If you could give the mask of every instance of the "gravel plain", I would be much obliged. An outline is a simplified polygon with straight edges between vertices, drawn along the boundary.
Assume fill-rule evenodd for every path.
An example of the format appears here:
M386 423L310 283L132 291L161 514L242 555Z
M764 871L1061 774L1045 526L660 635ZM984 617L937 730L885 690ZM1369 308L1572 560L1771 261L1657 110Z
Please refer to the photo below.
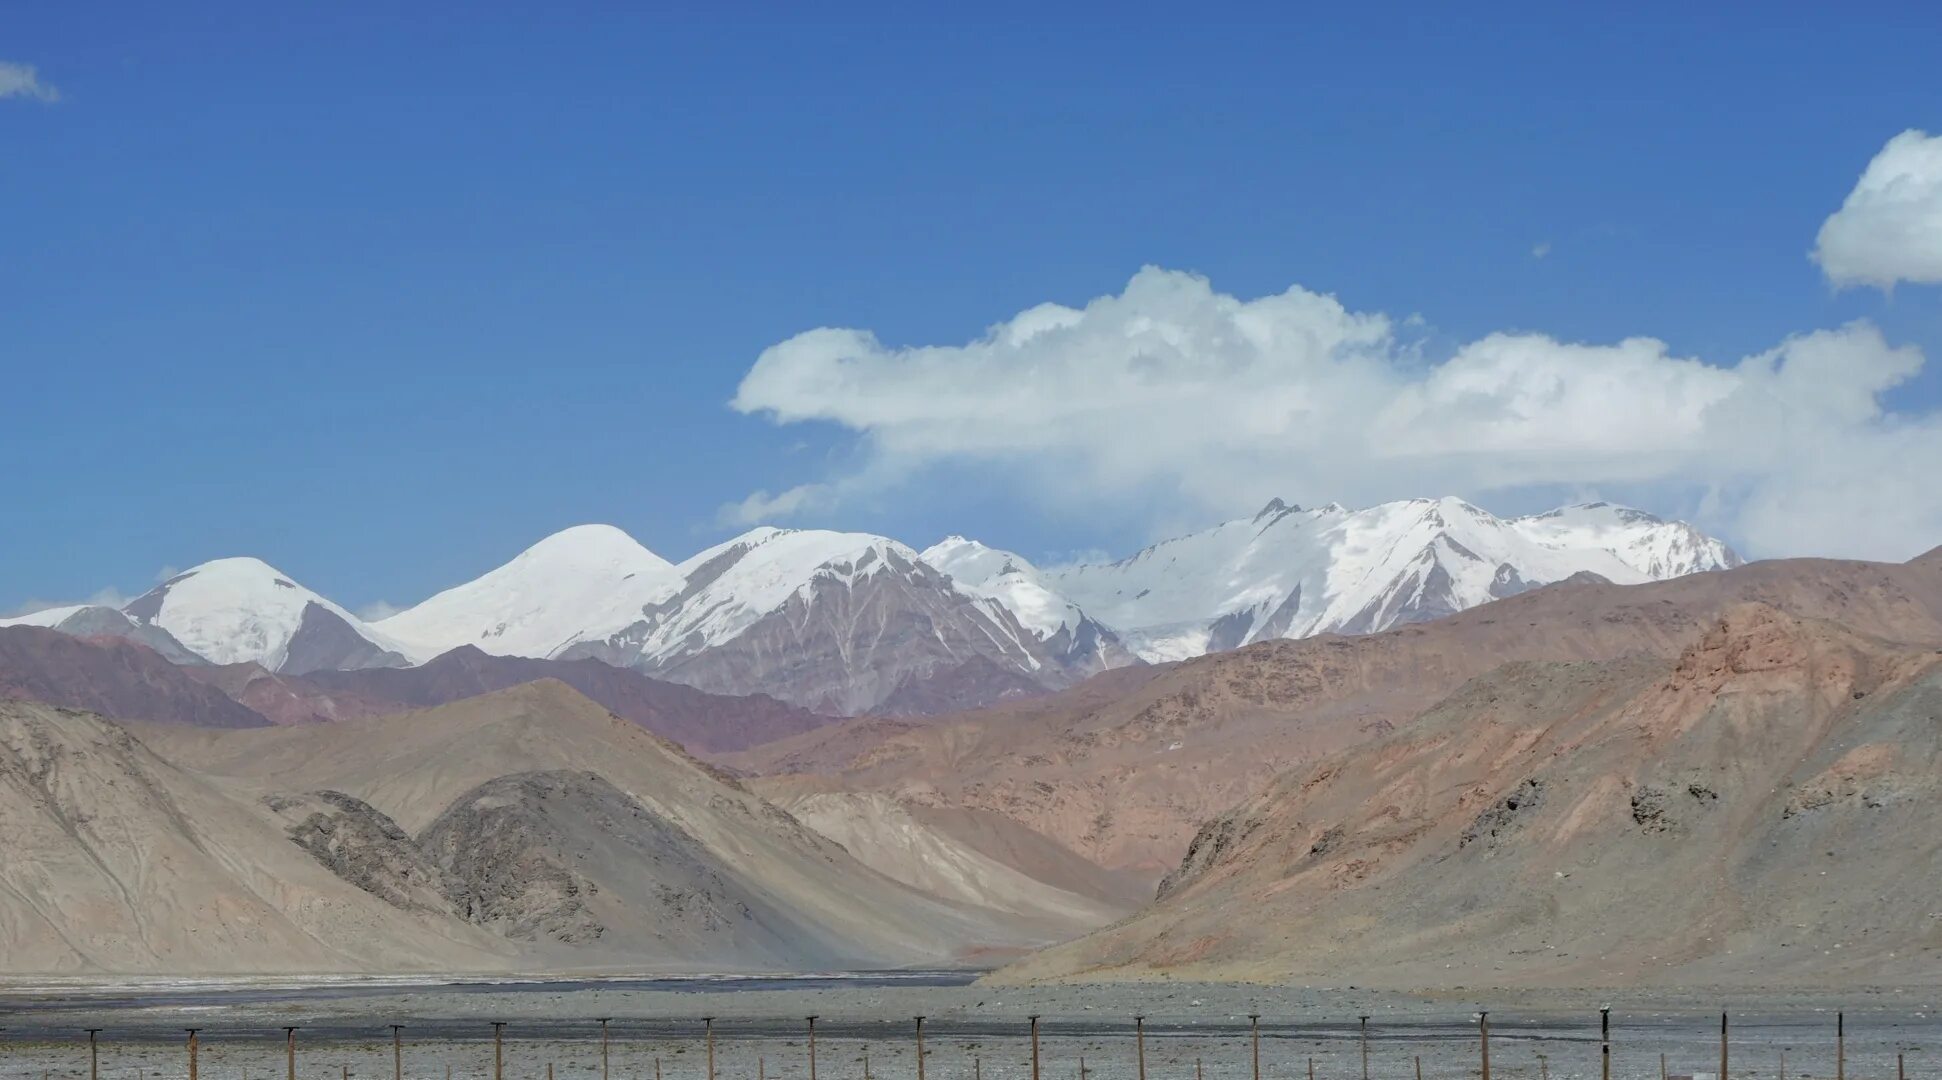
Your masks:
M707 1018L713 1016L715 1080L810 1080L805 1017L817 1014L817 1080L918 1080L914 1016L925 1015L924 1080L1032 1080L1029 1016L1039 1015L1041 1080L1140 1080L1135 1017L1144 1017L1145 1073L1156 1080L1254 1080L1249 1014L1260 1014L1260 1075L1275 1080L1331 1080L1362 1080L1361 1016L1369 1016L1369 1078L1415 1080L1448 1080L1481 1076L1480 1010L1489 1010L1491 1076L1505 1080L1581 1080L1602 1075L1598 1008L1612 1007L1612 1077L1633 1080L1672 1076L1712 1077L1719 1069L1721 1009L1729 1011L1729 1075L1736 1080L1836 1077L1836 1012L1846 1013L1845 1078L1892 1080L1900 1054L1905 1077L1942 1077L1942 996L1935 988L1747 991L1466 990L1420 995L1353 988L1166 983L997 987L966 985L967 975L932 973L834 979L589 981L411 986L398 983L0 986L0 1080L84 1080L91 1075L86 1028L99 1028L99 1076L105 1080L188 1080L185 1028L200 1027L197 1080L275 1080L285 1074L284 1026L297 1026L297 1075L305 1080L383 1080L394 1076L390 1024L402 1024L402 1071L407 1080L494 1080L493 1020L504 1022L500 1077L511 1080L601 1080L600 1017L611 1017L606 1074L613 1080L708 1080Z

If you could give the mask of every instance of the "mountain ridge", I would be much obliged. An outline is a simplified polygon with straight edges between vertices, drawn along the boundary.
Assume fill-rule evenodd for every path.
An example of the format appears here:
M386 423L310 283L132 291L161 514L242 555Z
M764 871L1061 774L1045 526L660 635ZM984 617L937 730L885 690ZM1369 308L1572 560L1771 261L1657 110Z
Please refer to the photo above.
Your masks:
M381 620L365 622L255 558L222 559L193 568L117 609L54 608L14 620L137 637L183 662L254 663L281 675L421 665L464 645L502 656L563 660L591 658L718 694L766 694L815 712L929 714L1057 691L1101 670L1219 652L1256 642L1337 633L1367 633L1441 617L1580 574L1627 584L1735 566L1738 555L1690 526L1608 503L1586 503L1519 518L1500 519L1458 498L1407 500L1353 511L1334 504L1306 509L1276 499L1254 514L1155 544L1121 560L1043 568L1014 553L954 536L921 551L877 534L759 527L673 564L610 525L579 525L550 535L494 569Z

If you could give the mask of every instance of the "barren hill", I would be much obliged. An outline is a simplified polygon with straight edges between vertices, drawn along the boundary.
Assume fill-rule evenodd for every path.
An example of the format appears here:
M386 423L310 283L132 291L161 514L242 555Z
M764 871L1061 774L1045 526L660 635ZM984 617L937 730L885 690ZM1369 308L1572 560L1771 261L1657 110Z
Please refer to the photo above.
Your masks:
M1361 985L1546 984L1931 982L1942 976L1942 924L1935 915L1934 891L1942 866L1942 654L1757 604L1734 606L1672 661L1643 656L1598 663L1515 662L1476 680L1395 733L1297 770L1201 830L1158 904L1126 922L1007 968L998 979L1147 977L1357 980Z
M1174 865L1201 823L1255 793L1280 773L1384 734L1473 678L1511 661L1607 660L1636 653L1675 657L1734 603L1759 602L1797 615L1834 621L1863 634L1909 643L1942 643L1942 555L1933 553L1903 565L1806 559L1765 562L1658 583L1624 586L1585 580L1564 581L1437 620L1371 635L1269 642L1190 660L1137 677L1112 671L1053 697L951 716L914 726L858 720L724 758L751 773L813 773L837 789L890 794L902 801L1003 813L1109 868L1132 870L1156 879Z
M205 771L262 791L333 790L361 799L422 840L457 806L494 781L547 774L590 774L641 809L641 830L675 830L701 845L720 875L756 891L775 906L770 928L802 944L796 963L827 962L840 955L852 963L942 961L963 945L1018 944L1018 929L986 912L940 903L871 871L833 843L674 745L613 714L558 681L544 680L435 708L388 717L244 732L144 729L165 756L199 763ZM647 840L602 840L585 828L552 840L554 862L585 862L588 882L613 894L639 895L622 885L630 871L617 860L570 859L566 851L611 843L638 844ZM649 941L666 913L648 903L611 923L603 948L617 957L629 942ZM583 806L591 785L562 794L559 806ZM599 816L572 809L588 823ZM513 787L523 795L539 789Z
M423 712L339 723L226 731L167 725L121 725L86 713L21 702L0 703L0 823L16 861L0 886L0 965L13 972L229 973L670 969L809 969L947 962L960 955L1045 943L1075 929L1011 909L941 900L883 876L738 783L556 681L544 680Z

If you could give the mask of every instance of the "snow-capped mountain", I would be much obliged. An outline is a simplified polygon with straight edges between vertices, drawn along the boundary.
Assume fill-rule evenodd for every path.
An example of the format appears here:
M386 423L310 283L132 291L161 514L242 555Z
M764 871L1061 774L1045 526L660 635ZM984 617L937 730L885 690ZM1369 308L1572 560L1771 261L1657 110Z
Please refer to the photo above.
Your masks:
M1114 632L1093 619L1052 584L1045 573L1021 556L960 536L951 536L920 553L921 560L949 575L962 592L1006 607L1066 667L1088 673L1137 662Z
M1612 552L1626 564L1653 580L1662 580L1687 574L1742 565L1743 561L1729 546L1682 522L1668 521L1635 509L1602 501L1564 507L1547 513L1513 519L1508 523L1521 533L1544 545L1569 550L1601 549Z
M256 558L226 558L204 563L174 577L118 609L101 605L82 605L50 609L0 622L0 625L41 625L79 636L113 636L137 639L176 663L206 662L220 665L253 661L272 671L295 674L327 669L344 670L408 665L412 653L404 645Z
M954 702L994 700L1009 693L1041 690L1072 681L1005 605L964 592L904 544L869 534L764 527L700 553L676 567L684 582L679 592L645 609L640 620L600 641L582 640L560 655L591 656L719 693L765 693L812 708L850 713L865 711L926 711L945 686Z
M587 525L570 528L543 539L507 563L474 580L442 592L409 609L372 624L375 629L411 646L420 661L467 644L496 655L548 658L583 640L599 641L640 620L645 609L668 598L682 587L684 576L675 566L611 525Z
M1435 618L1587 571L1621 585L1738 565L1740 559L1726 546L1685 525L1609 504L1586 504L1525 518L1501 519L1458 498L1394 502L1354 511L1332 504L1310 510L1273 501L1255 515L1154 545L1122 561L1065 567L1043 575L1043 584L1116 631L1134 652L1148 660L1178 659L1262 640L1328 633L1368 633Z
M0 620L0 628L11 626L37 626L84 638L107 637L131 639L147 646L172 663L180 665L198 665L206 662L160 627L139 624L116 607L98 604L84 604L52 608L17 617Z
M612 526L582 525L547 537L499 568L371 625L256 559L224 559L198 566L118 609L96 605L52 609L13 620L84 636L131 636L178 662L254 662L285 673L420 663L464 644L500 655L569 659L589 656L720 694L762 693L824 712L935 712L1058 688L1107 667L1184 658L1264 640L1326 633L1367 633L1434 618L1583 572L1628 584L1738 565L1737 554L1689 526L1602 502L1502 520L1458 498L1387 503L1361 510L1271 503L1257 514L1163 542L1116 562L1046 568L974 540L952 536L920 554L897 541L865 533L759 528L672 565Z

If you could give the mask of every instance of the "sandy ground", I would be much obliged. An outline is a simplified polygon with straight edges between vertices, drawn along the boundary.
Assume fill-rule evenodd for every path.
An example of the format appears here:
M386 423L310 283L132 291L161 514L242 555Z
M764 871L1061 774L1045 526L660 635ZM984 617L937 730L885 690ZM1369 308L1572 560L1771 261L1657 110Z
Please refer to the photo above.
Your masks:
M1418 1056L1425 1080L1480 1076L1477 1008L1490 1009L1492 1077L1573 1080L1600 1076L1599 1005L1613 1006L1612 1075L1620 1080L1655 1080L1662 1053L1672 1075L1711 1074L1719 1069L1719 1009L1731 1010L1730 1076L1761 1080L1792 1078L1834 1077L1836 1009L1847 1013L1846 1077L1891 1080L1902 1052L1908 1077L1942 1077L1942 1008L1933 989L1758 993L1483 991L1431 997L1351 989L1162 984L1090 987L863 986L691 991L526 986L496 989L338 987L287 992L251 988L178 992L0 990L0 1080L82 1080L90 1075L85 1028L102 1027L98 1075L109 1080L187 1080L183 1028L201 1027L198 1080L277 1080L285 1071L282 1026L299 1025L297 1073L307 1080L381 1080L394 1076L389 1024L403 1024L403 1073L412 1080L493 1080L492 1020L504 1021L504 1079L600 1080L599 1016L613 1017L608 1067L614 1080L708 1079L703 1017L714 1016L716 1080L809 1080L804 1016L818 1014L818 1080L864 1080L895 1080L917 1080L913 1016L925 1014L925 1080L1031 1080L1028 1015L1041 1014L1040 1075L1047 1080L1082 1079L1129 1080L1139 1077L1133 1016L1146 1016L1145 1070L1160 1080L1252 1080L1248 1013L1261 1013L1261 1075L1276 1080L1306 1080L1311 1059L1317 1080L1361 1080L1358 1016L1370 1015L1369 1076L1377 1080L1413 1080Z

